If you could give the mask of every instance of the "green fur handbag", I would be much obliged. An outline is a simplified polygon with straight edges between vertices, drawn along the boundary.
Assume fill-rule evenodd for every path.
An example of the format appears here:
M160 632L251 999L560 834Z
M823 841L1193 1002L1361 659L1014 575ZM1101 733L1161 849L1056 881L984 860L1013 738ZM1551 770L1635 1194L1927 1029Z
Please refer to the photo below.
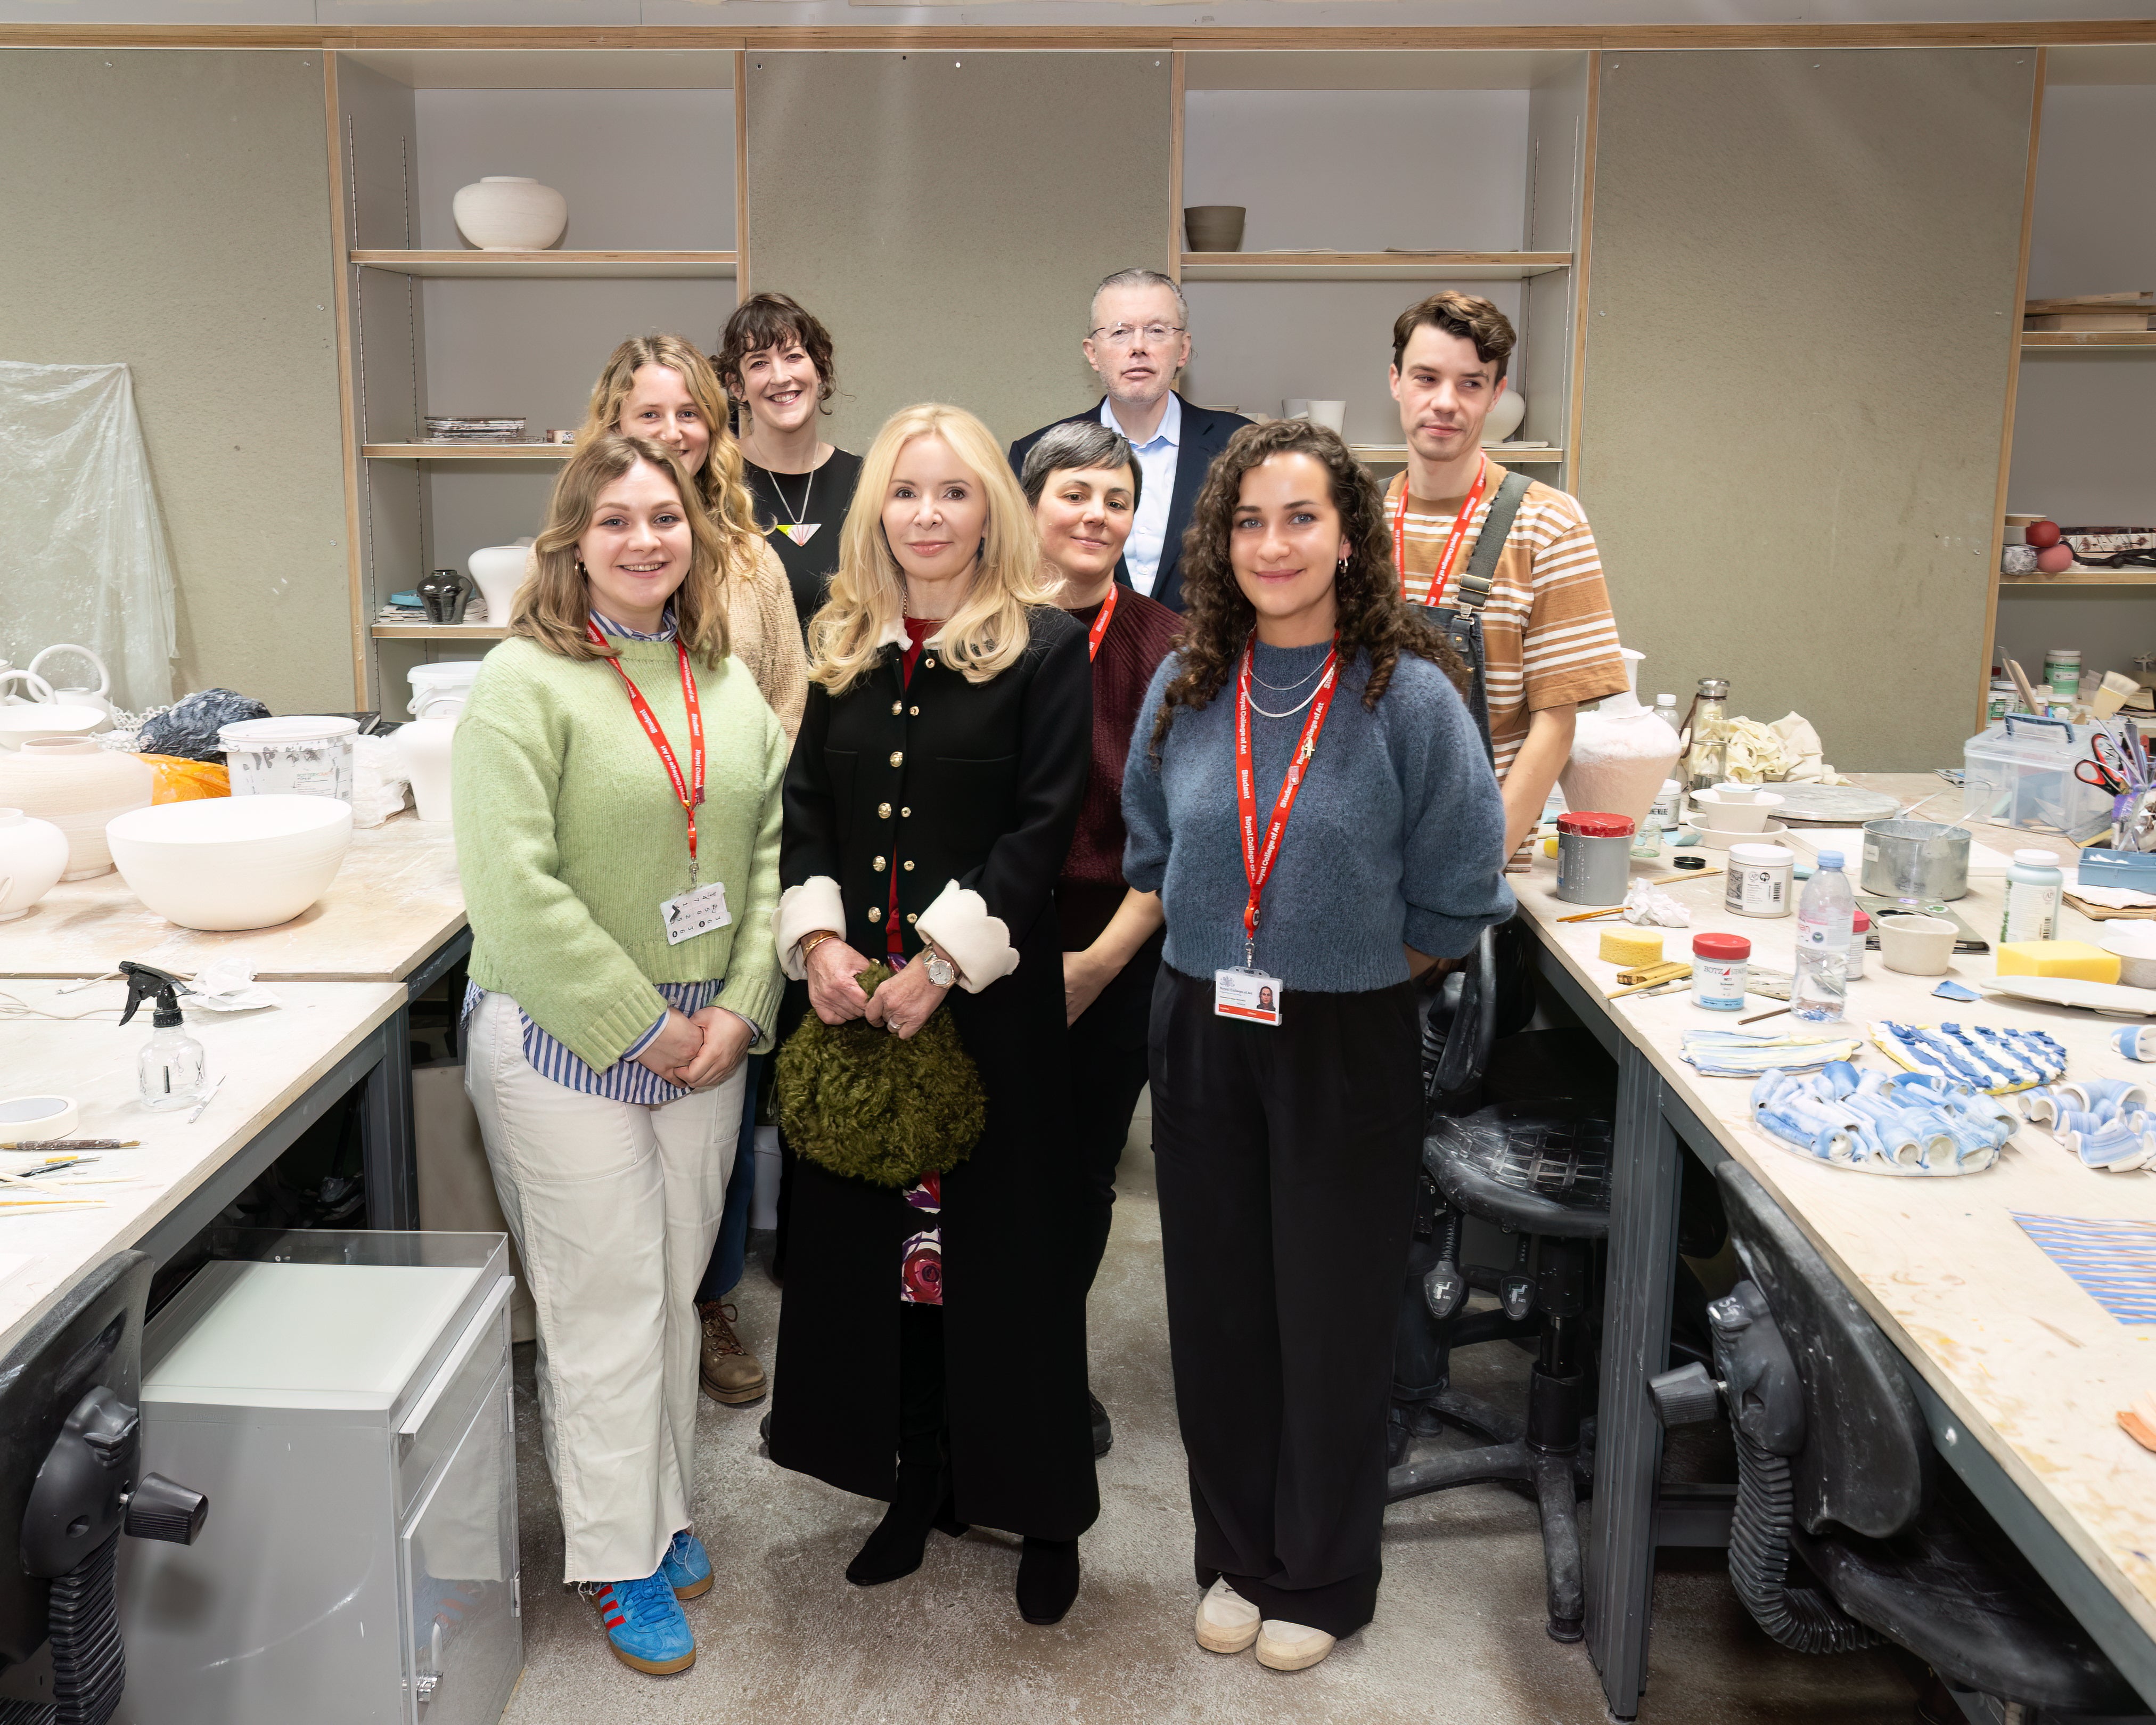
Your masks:
M828 1026L812 1011L778 1051L776 1070L776 1112L790 1148L832 1173L896 1189L911 1185L927 1173L945 1171L967 1158L985 1129L985 1091L947 1011L939 1008L910 1041L861 1019ZM875 963L857 978L870 995L894 973Z

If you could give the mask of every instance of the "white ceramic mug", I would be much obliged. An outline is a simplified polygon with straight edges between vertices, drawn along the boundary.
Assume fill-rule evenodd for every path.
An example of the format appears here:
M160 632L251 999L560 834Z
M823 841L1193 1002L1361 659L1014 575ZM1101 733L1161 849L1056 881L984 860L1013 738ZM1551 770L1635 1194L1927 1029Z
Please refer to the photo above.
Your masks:
M1917 976L1940 976L1947 973L1958 931L1956 923L1947 919L1916 913L1887 913L1875 919L1882 961L1887 969Z

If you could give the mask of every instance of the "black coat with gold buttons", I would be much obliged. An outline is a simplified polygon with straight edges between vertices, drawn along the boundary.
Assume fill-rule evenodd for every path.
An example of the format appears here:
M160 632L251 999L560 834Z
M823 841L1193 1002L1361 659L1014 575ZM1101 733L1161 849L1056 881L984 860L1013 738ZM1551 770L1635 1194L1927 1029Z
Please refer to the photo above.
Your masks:
M781 879L789 887L823 875L839 882L850 944L871 960L886 953L893 878L905 953L921 947L913 922L953 880L980 895L1020 955L1017 969L974 994L954 987L946 1004L988 1093L987 1127L971 1156L942 1180L946 1403L957 1514L986 1526L1050 1538L1076 1538L1098 1513L1086 1399L1084 1312L1089 1208L1070 1137L1060 938L1052 893L1084 799L1091 751L1091 692L1086 631L1060 609L1034 608L1024 655L987 682L970 683L927 645L906 680L898 646L842 696L812 684L786 783ZM793 1178L770 1449L774 1460L867 1497L892 1495L899 1434L900 1268L903 1241L930 1220L891 1190L842 1178L802 1162Z

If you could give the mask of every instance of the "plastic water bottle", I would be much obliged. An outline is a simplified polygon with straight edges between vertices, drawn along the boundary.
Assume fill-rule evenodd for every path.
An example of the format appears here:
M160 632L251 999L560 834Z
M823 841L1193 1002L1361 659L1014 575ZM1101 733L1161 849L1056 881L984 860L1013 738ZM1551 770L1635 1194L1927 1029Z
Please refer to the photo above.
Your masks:
M1818 855L1816 870L1804 887L1798 911L1792 1015L1810 1020L1835 1020L1843 1017L1847 985L1847 961L1856 907L1852 891L1843 870L1843 857L1839 851L1822 850Z

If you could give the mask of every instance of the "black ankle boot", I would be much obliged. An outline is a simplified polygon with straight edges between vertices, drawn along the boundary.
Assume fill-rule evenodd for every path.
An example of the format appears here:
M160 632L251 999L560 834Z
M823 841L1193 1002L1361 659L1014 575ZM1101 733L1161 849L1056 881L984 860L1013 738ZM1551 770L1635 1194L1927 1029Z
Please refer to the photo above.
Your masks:
M1054 1541L1025 1537L1014 1590L1020 1614L1028 1623L1045 1626L1060 1621L1076 1598L1081 1580L1077 1540Z
M918 1568L922 1562L927 1536L932 1526L955 1538L968 1531L968 1525L956 1520L947 1469L938 1463L901 1462L895 1496L887 1513L846 1568L847 1579L856 1585L872 1586L901 1579Z

